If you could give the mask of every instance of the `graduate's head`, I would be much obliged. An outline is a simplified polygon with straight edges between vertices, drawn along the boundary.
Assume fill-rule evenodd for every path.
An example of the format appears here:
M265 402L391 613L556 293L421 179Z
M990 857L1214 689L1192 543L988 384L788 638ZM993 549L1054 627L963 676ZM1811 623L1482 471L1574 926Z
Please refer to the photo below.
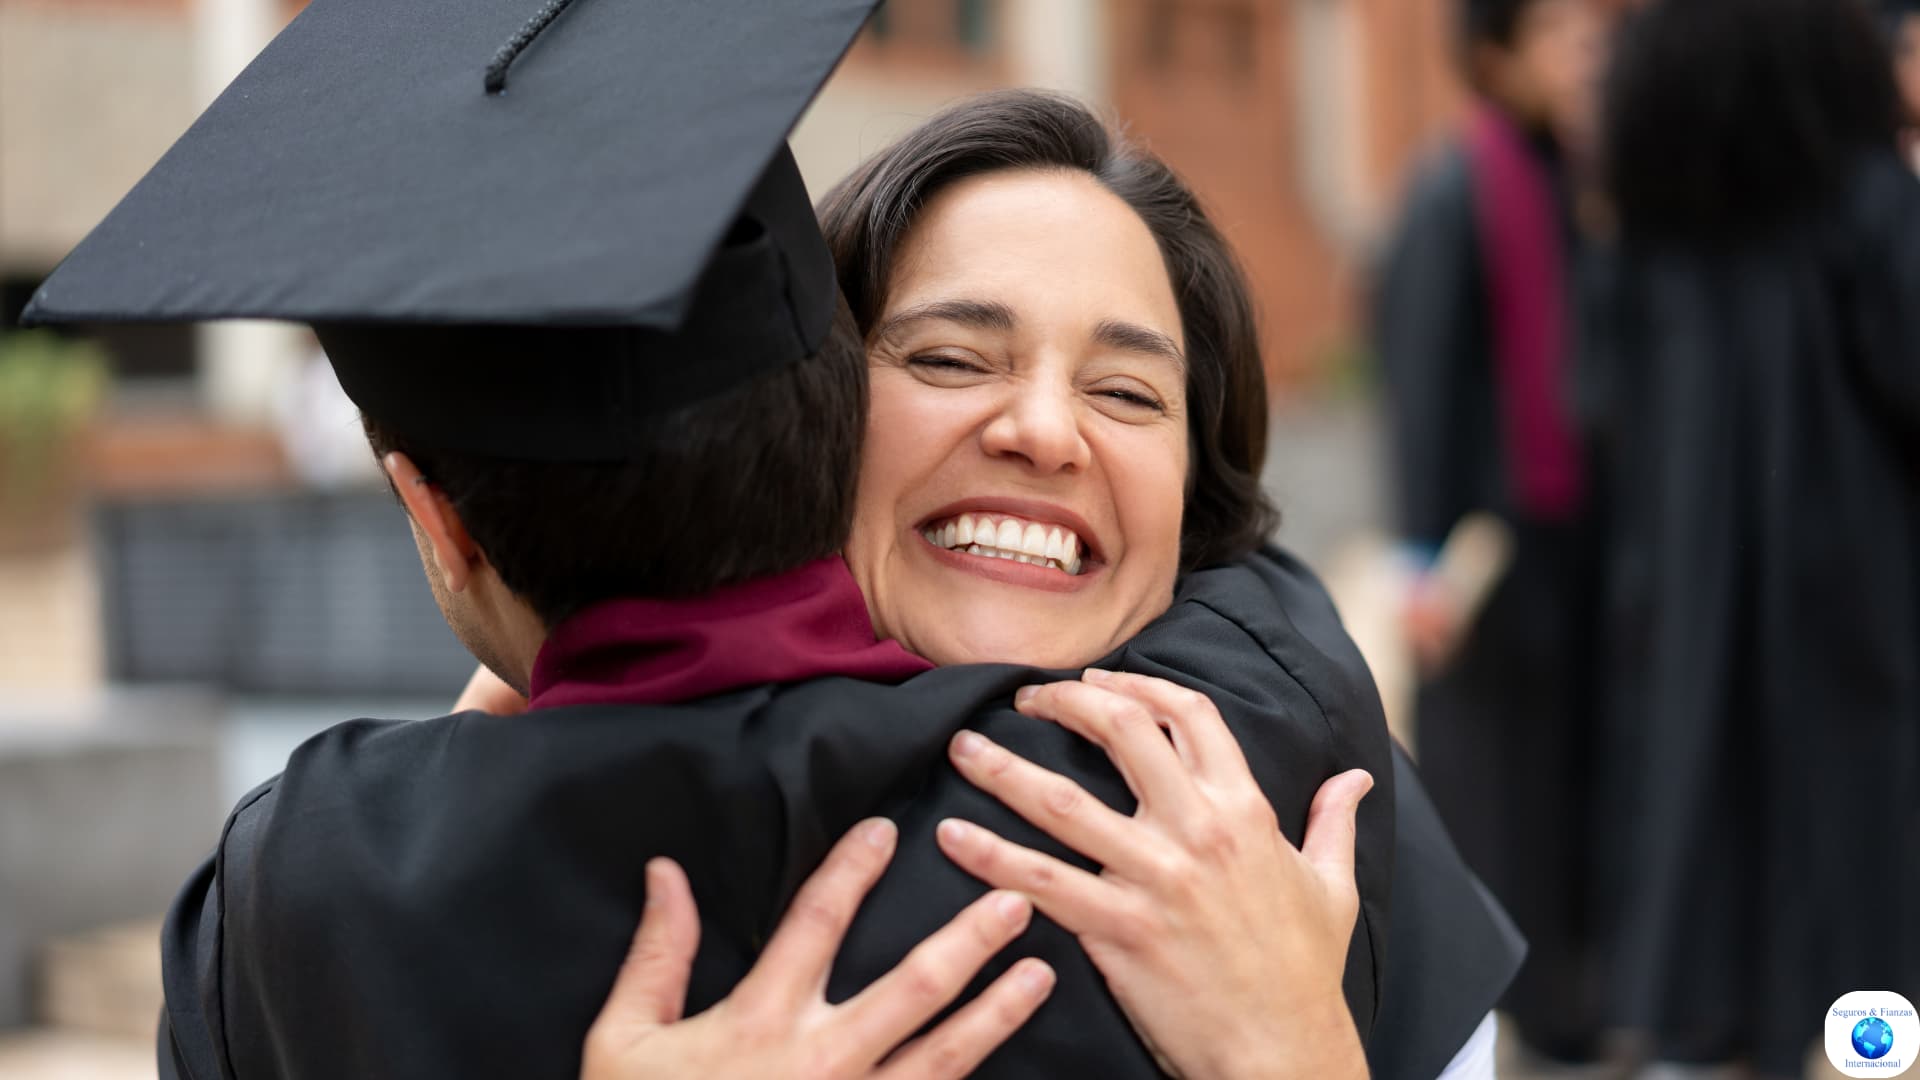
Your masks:
M437 592L465 641L510 682L525 680L528 641L581 606L621 596L686 597L833 553L845 536L864 405L864 360L786 135L876 7L877 0L701 0L697 19L681 5L474 0L392 20L384 0L314 0L271 44L45 282L22 318L50 322L270 319L312 325L406 505Z
M448 448L364 415L367 435L408 515L433 592L455 633L476 657L511 683L520 683L530 653L553 625L590 604L620 597L678 598L702 595L728 585L787 571L841 550L849 528L865 408L865 357L844 302L825 340L813 354L687 405L631 419L629 444L618 461L533 460ZM539 366L563 378L570 358L557 354Z
M1569 141L1581 140L1591 128L1608 19L1604 0L1459 0L1458 53L1468 87L1526 125Z
M974 99L940 114L867 162L822 201L822 224L868 352L870 411L849 561L880 632L937 663L1001 660L1065 667L1095 660L1166 609L1179 571L1234 558L1258 546L1276 517L1258 485L1269 421L1261 356L1246 279L1194 195L1160 161L1113 134L1084 107L1061 97L1015 90Z

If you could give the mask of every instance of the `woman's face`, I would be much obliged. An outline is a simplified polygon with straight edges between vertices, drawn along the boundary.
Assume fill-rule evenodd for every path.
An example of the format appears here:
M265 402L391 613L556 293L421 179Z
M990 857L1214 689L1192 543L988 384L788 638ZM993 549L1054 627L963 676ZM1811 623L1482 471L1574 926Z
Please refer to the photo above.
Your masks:
M988 174L956 183L928 202L898 250L883 310L869 339L871 407L848 561L867 598L878 633L938 664L1001 661L1067 668L1085 665L1128 638L1168 607L1177 570L1189 452L1183 327L1160 252L1148 228L1126 204L1082 172L1022 170Z

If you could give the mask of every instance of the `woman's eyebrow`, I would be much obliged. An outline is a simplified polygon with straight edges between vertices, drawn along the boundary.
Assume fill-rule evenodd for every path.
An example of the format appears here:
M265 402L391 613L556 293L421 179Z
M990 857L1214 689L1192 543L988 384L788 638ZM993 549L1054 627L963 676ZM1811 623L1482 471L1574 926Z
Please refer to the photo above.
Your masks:
M1109 348L1163 358L1184 370L1186 362L1183 350L1172 338L1160 332L1132 323L1109 319L1101 322L1095 329L1094 342Z
M999 302L957 299L930 302L901 311L883 320L876 331L876 337L887 338L913 324L926 321L945 321L980 330L1007 332L1015 328L1017 319L1011 307Z

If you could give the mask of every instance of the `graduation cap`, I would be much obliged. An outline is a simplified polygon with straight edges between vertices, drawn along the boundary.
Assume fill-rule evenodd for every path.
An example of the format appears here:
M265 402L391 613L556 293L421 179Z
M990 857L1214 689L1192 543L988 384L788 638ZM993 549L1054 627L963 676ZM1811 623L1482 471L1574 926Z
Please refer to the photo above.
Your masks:
M785 137L874 9L878 0L312 0L46 281L23 314L23 322L155 322L231 318L279 319L313 324L347 392L364 411L400 433L450 450L531 460L620 460L639 442L646 415L692 403L814 353L825 338L838 302L834 269Z

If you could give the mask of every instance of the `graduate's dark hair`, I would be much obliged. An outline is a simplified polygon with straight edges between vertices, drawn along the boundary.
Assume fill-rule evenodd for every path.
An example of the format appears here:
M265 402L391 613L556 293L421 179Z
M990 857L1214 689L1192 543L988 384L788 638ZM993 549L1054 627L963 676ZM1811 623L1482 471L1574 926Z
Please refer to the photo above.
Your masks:
M1457 69L1471 90L1485 97L1492 89L1486 84L1480 50L1488 46L1507 51L1514 46L1522 18L1528 9L1543 0L1455 0L1455 29L1453 54Z
M1618 40L1605 92L1603 128L1605 181L1628 241L1728 244L1760 238L1773 228L1828 201L1864 152L1894 146L1901 116L1897 88L1875 17L1862 0L1655 0L1627 22Z
M1188 364L1191 459L1183 521L1181 565L1187 570L1232 559L1259 547L1279 518L1259 484L1270 418L1254 311L1246 280L1229 246L1191 192L1161 160L1112 132L1090 111L1070 98L1028 90L993 92L950 107L873 157L827 194L820 208L822 225L839 270L840 282L862 334L870 334L882 312L896 253L922 207L942 189L969 177L1004 170L1055 169L1085 172L1137 212L1158 243L1182 318Z
M423 445L367 416L362 419L375 455L403 451L454 506L463 524L505 584L551 627L592 603L621 597L682 598L793 569L841 550L849 533L866 413L865 350L843 299L825 342L815 355L691 405L635 422L647 438L647 451L618 463L545 463L476 456Z
M1523 14L1534 4L1541 0L1456 0L1456 20L1458 40L1464 46L1490 44L1505 48L1513 45Z

